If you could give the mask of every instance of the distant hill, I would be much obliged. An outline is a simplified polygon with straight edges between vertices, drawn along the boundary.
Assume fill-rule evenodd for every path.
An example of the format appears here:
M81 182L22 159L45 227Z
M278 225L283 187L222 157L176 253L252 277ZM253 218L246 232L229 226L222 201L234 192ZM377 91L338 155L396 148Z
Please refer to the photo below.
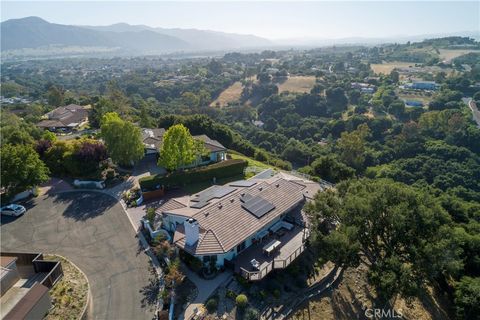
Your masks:
M130 31L136 32L144 30L148 30L178 38L188 43L196 50L217 50L243 48L265 47L270 46L273 44L270 40L256 36L205 30L193 29L167 28L155 28L144 25L130 25L126 23L120 23L107 26L83 26L86 28L99 31L123 32Z
M77 27L50 23L38 17L29 17L25 18L8 20L0 24L1 34L1 51L16 49L27 48L33 48L50 45L81 46L115 46L115 43L110 40L101 33L86 29Z
M35 48L49 46L70 46L93 47L117 47L126 51L149 53L157 53L178 51L190 49L191 47L188 43L178 38L151 31L145 30L119 32L107 31L99 31L81 27L57 24L50 23L38 17L28 17L28 18L8 20L1 23L1 47L2 51L28 48Z
M116 48L120 51L133 54L144 54L167 53L183 51L217 50L259 47L265 47L271 44L268 40L250 35L243 35L192 29L172 29L154 28L142 25L131 25L124 23L120 23L108 26L75 26L50 23L38 17L28 17L19 19L12 19L1 23L1 51L11 50L43 48L51 46L99 47Z

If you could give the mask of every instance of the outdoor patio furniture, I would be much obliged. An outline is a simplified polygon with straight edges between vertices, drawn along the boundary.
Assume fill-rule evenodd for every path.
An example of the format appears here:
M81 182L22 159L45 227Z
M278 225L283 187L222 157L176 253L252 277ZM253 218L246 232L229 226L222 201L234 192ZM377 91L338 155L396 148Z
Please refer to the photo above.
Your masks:
M282 227L282 228L277 231L276 234L278 237L281 237L286 234L286 229Z
M260 266L260 264L256 259L252 259L250 262L253 268L258 270Z
M290 231L294 228L294 225L285 221L282 221L282 227Z
M272 240L266 245L262 248L263 252L264 252L268 255L269 255L273 252L280 246L281 242L278 240Z
M261 231L259 234L258 232L257 239L260 239L260 241L264 239L267 235L268 237L269 232L268 230L265 230Z

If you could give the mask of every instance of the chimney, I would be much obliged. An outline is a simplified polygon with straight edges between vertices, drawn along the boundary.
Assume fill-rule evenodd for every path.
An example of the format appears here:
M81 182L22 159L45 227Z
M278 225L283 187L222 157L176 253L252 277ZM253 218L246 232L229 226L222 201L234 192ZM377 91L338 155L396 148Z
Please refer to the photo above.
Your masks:
M191 218L184 222L185 233L186 241L186 245L191 246L195 245L199 238L199 227L198 223L195 219Z

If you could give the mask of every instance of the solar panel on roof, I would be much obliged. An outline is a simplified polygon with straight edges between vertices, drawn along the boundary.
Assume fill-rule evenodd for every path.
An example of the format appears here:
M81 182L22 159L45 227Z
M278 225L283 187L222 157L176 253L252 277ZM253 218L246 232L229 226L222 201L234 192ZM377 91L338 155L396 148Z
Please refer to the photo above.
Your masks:
M195 208L198 209L202 208L208 204L208 202L201 201L199 202L195 202L194 204L190 205L191 208Z
M260 196L255 196L246 201L242 204L242 207L254 215L255 217L260 218L275 208L275 205L274 205L265 199Z
M215 186L207 190L201 192L196 195L191 201L196 202L207 202L215 198L221 198L227 195L236 190L237 189L232 187L226 186Z
M229 184L230 186L239 187L250 187L256 184L256 182L247 180L238 180L240 181L236 181Z

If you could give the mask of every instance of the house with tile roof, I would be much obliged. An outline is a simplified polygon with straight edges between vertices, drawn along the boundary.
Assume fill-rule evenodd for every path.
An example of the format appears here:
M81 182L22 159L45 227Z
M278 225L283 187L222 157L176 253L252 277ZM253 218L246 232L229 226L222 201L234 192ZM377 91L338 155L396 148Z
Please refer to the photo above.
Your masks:
M81 126L85 125L88 121L89 106L82 106L74 104L70 104L70 105L59 107L51 111L44 115L42 120L37 124L38 127L52 131L61 131L68 132L74 130L78 130Z
M227 149L219 142L210 138L206 135L196 135L192 137L198 140L203 141L204 145L208 152L208 156L205 156L195 162L193 166L197 166L204 165L221 161L226 160ZM144 128L142 131L142 139L146 155L153 154L158 154L164 135L166 131L164 128L159 128L153 129Z
M275 173L271 169L249 179L228 183L224 185L215 185L196 194L168 200L157 209L157 214L162 215L162 227L173 235L173 242L178 249L202 262L205 267L213 265L220 269L229 267L250 281L260 280L273 270L285 268L304 251L306 239L309 235L307 218L302 211L304 203L312 199L316 193L324 188L321 184L284 173Z

